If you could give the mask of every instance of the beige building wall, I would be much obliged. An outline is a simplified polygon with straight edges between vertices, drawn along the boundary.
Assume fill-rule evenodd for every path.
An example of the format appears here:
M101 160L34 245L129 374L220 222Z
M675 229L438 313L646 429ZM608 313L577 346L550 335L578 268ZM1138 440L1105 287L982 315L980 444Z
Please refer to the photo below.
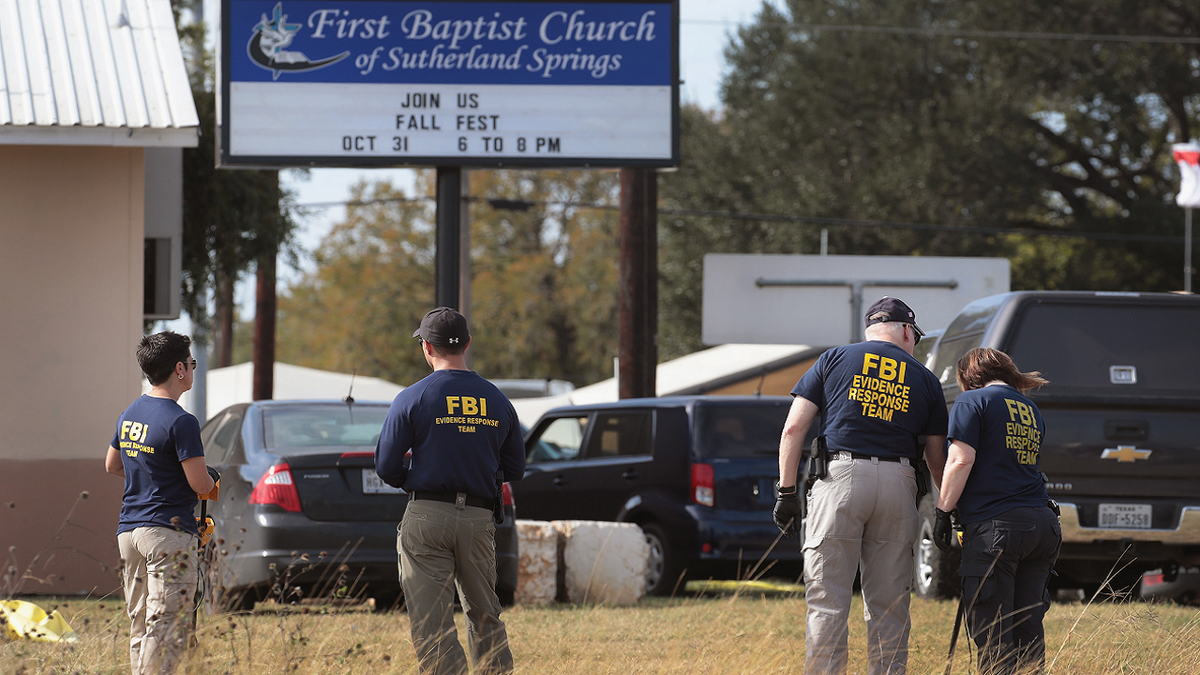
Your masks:
M133 353L142 334L143 202L143 151L140 147L0 146L0 548L8 560L0 587L0 597L12 593L107 593L117 588L115 532L124 481L104 472L103 459L120 412L140 394L140 374Z

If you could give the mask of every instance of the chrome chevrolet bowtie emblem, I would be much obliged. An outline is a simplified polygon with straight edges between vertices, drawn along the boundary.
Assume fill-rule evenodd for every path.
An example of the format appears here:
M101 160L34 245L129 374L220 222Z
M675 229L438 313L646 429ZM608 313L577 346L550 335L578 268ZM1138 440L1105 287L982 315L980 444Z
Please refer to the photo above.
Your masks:
M1118 445L1117 448L1110 448L1104 449L1101 459L1116 459L1119 463L1134 462L1139 459L1143 460L1148 459L1153 450L1139 449L1132 445Z

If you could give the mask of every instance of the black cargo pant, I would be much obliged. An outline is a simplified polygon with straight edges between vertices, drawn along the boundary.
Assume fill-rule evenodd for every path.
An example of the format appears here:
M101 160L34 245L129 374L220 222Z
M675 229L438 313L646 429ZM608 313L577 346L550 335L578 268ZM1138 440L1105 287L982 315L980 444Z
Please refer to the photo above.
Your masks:
M979 670L982 675L1008 674L1031 665L1043 666L1045 657L1043 618L1049 604L1047 581L1058 556L1061 543L1061 528L1057 517L1049 507L1019 507L1003 513L993 519L964 525L963 554L960 568L965 616L969 632L979 649Z

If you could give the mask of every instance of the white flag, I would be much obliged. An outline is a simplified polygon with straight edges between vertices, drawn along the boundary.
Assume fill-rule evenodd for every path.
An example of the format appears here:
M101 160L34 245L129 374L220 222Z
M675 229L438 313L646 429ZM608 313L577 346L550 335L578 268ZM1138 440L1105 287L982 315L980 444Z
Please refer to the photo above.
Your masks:
M1189 208L1200 207L1200 145L1191 143L1187 144L1176 144L1172 146L1173 155L1178 164L1181 176L1180 190L1175 200L1179 206Z

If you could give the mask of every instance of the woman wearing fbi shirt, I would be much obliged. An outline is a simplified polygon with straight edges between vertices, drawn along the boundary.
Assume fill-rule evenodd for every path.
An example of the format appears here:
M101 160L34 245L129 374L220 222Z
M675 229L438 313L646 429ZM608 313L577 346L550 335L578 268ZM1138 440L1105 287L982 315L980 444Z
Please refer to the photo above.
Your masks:
M1010 673L1044 665L1043 617L1048 605L1047 582L1061 545L1061 528L1049 501L1039 469L1038 456L1044 425L1041 414L1025 392L1048 383L1038 372L1022 373L1003 351L979 347L966 353L957 363L956 379L963 392L956 400L950 414L948 455L935 517L934 540L941 549L950 548L951 532L950 512L957 509L963 529L961 573L964 613L970 634L979 647L980 673Z

